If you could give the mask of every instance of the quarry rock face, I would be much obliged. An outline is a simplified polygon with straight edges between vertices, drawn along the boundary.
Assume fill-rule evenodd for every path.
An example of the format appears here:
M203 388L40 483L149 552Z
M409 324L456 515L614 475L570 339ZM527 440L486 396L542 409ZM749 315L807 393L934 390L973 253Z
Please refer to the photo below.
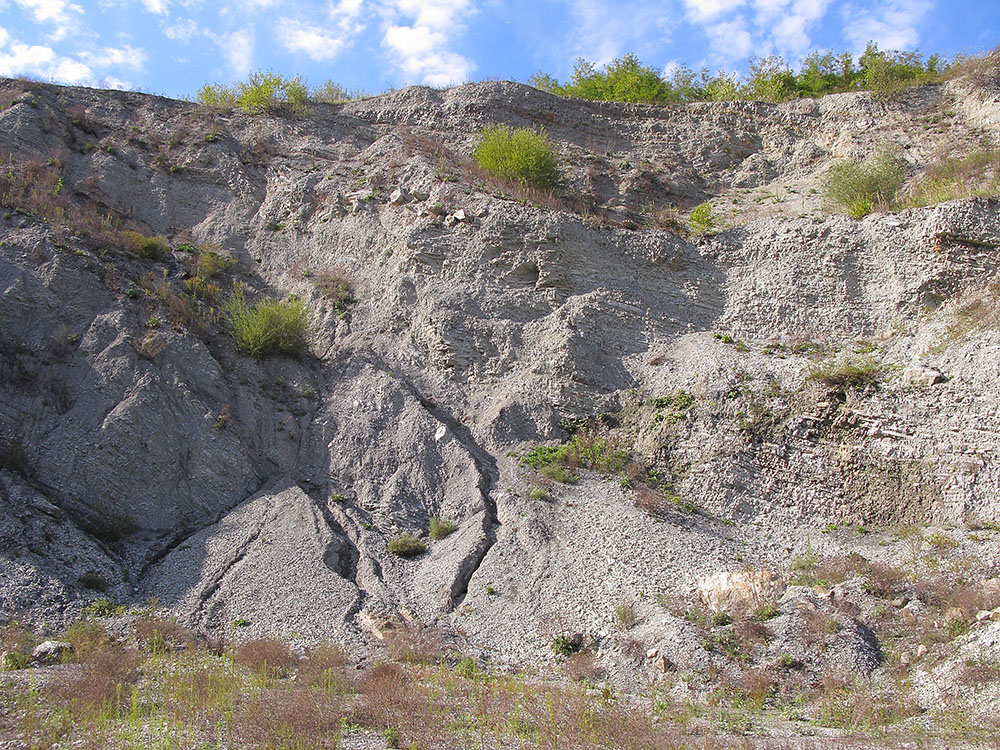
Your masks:
M830 213L819 193L825 171L836 159L861 157L890 134L906 144L904 159L914 175L942 147L958 150L975 141L990 105L953 84L915 89L902 100L882 103L861 92L779 105L739 102L661 108L565 100L510 82L475 83L446 91L412 88L342 105L312 105L305 116L225 113L139 94L64 88L8 81L11 104L0 113L0 149L15 162L58 171L61 188L41 192L79 213L169 239L170 251L154 259L123 251L34 210L7 208L0 220L1 611L70 619L97 596L139 603L152 597L188 625L250 637L276 634L307 643L335 637L359 654L377 645L384 622L440 626L502 663L546 657L555 636L579 632L627 662L619 612L668 665L708 664L716 655L698 646L692 624L660 602L698 594L715 612L779 602L781 571L792 557L865 544L865 534L914 524L998 524L1000 349L993 278L1000 244L1000 206L993 198L973 198L856 219ZM560 152L568 198L536 201L483 176L468 157L483 126L544 127ZM311 329L307 353L254 358L235 348L225 306L235 283L253 299L295 296L306 303ZM601 430L644 474L576 468L580 481L562 484L525 466L520 457L533 445L560 443ZM830 637L829 658L871 672L885 656L860 618ZM683 215L708 198L720 215L720 231L704 237L670 228L656 217L672 207ZM792 654L807 615L794 608L775 621ZM200 277L196 257L209 250L233 263L209 279ZM946 136L914 125L943 107L954 113ZM408 557L390 551L405 534L422 540L427 551ZM878 375L866 386L837 380L847 364ZM458 526L440 539L427 535L435 515ZM350 287L350 302L330 292L342 279ZM817 613L833 605L803 597Z

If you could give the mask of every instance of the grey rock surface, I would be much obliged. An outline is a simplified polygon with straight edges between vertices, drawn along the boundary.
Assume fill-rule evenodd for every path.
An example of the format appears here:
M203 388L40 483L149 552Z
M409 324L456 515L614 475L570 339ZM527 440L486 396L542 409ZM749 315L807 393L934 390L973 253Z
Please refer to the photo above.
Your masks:
M659 108L558 99L517 83L489 82L440 91L416 87L342 105L313 105L305 118L226 114L145 95L5 82L31 91L0 115L0 149L19 162L56 160L69 200L171 241L172 253L156 262L104 247L21 210L0 217L0 434L6 454L0 474L0 610L70 618L97 595L137 602L153 597L188 623L246 638L274 634L307 644L336 637L361 654L378 644L370 623L382 618L441 626L462 635L468 648L505 663L550 659L550 640L562 632L584 632L626 664L630 651L614 624L616 606L634 603L641 617L632 636L684 671L711 663L688 621L664 612L657 598L693 595L700 579L723 570L781 569L814 538L829 523L889 530L903 523L998 523L1000 336L989 316L959 328L973 310L993 310L1000 207L995 199L964 200L857 220L823 213L816 189L833 160L864 155L892 132L913 175L943 148L957 152L977 139L998 105L952 84L914 89L901 101L879 102L860 92L780 105L739 102ZM224 293L211 304L202 333L186 327L164 286L180 291L193 272L183 245L209 246L236 262L215 281L248 284L248 294L305 299L314 331L307 356L254 359L238 352L226 332ZM516 457L531 444L568 440L567 421L603 414L624 415L635 455L664 474L683 505L650 515L618 477L587 472L578 484L547 486L547 501L531 497L538 482ZM568 188L588 209L519 200L476 175L467 158L482 126L544 126L561 152ZM656 228L654 210L674 205L685 211L709 198L723 220L723 232L701 239ZM830 654L862 673L882 663L880 649L861 620L848 622ZM456 522L459 529L410 560L387 552L398 534L424 535L435 514ZM879 387L837 389L818 375L865 356L881 370ZM685 391L696 405L677 419L656 419L649 400ZM348 278L356 304L344 311L317 281L335 272ZM953 112L947 140L914 124L943 109ZM90 125L84 131L66 112L82 106Z

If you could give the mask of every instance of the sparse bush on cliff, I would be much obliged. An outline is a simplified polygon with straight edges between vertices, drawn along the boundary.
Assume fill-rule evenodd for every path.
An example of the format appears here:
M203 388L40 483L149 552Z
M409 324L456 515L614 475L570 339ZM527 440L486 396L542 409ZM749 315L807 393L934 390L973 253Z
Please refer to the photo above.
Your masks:
M688 223L690 228L696 233L702 235L709 234L715 228L715 218L712 212L712 208L710 202L704 202L693 209L689 217Z
M484 129L473 155L478 166L492 176L529 186L542 190L554 190L559 186L561 179L556 149L544 133L526 128L514 129L505 125L495 125Z
M846 209L847 213L855 218L862 218L875 210L887 210L895 207L896 195L906 178L902 162L889 150L881 150L872 158L861 163L841 162L831 168L826 178L824 187L827 198Z
M456 531L459 525L450 519L443 518L438 515L433 515L430 521L429 530L429 535L436 541L440 541Z
M250 74L247 81L228 86L221 84L204 84L197 93L197 102L210 107L220 109L230 109L237 108L248 113L273 112L285 110L299 112L304 108L309 96L308 87L299 76L288 78L270 71L258 71Z
M169 241L164 237L160 236L148 237L138 232L132 231L122 231L121 236L122 243L127 250L141 257L156 261L165 259L170 251Z
M227 313L234 340L238 348L255 357L278 354L300 355L308 349L310 331L307 311L303 301L293 296L284 301L269 299L262 300L251 306L245 299L243 285L235 285L227 306Z
M400 534L388 542L388 551L393 554L406 558L414 557L424 553L427 548L426 543L417 537L410 534Z

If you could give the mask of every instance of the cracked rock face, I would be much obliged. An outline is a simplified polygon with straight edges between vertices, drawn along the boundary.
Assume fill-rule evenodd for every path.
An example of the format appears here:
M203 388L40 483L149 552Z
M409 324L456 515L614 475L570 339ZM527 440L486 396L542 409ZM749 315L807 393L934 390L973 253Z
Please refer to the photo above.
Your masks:
M413 88L343 105L318 105L303 119L222 114L149 96L6 82L31 89L0 115L0 148L19 163L56 159L71 207L89 206L172 242L169 256L155 261L110 248L28 211L7 210L0 220L1 611L68 619L97 594L135 603L152 596L189 624L248 637L275 634L310 643L332 636L363 652L379 640L369 623L390 620L441 624L498 660L519 662L545 654L553 635L579 632L615 645L614 610L623 602L637 602L642 636L675 664L711 660L688 642L689 624L652 606L660 598L691 595L706 575L752 567L778 570L827 523L886 528L916 521L996 521L1000 339L990 316L1000 213L996 200L969 200L855 220L821 214L811 191L835 157L863 154L888 129L909 134L914 171L931 159L936 137L910 128L915 118L955 100L954 85L917 90L892 106L853 93L777 106L741 102L662 109L564 100L512 83L483 83L442 92ZM545 128L560 149L570 191L590 208L536 204L486 184L466 163L480 128L494 121ZM588 471L575 485L554 484L522 467L516 454L537 442L569 440L567 425L603 414L603 423L639 461L666 476L675 502L649 512L629 481ZM307 302L313 332L308 355L254 360L234 348L222 313L229 288L238 281L255 297L296 295ZM686 211L713 195L745 208L740 224L701 240L656 228L644 212L674 203ZM876 389L825 386L817 371L865 356L875 357L884 377ZM195 249L210 248L236 263L211 280L220 289L212 299L188 298ZM881 656L862 624L843 635L844 660L869 671ZM953 147L975 138L986 102L953 123ZM410 559L388 552L402 534L424 535L428 551ZM324 292L322 280L345 277L357 302L345 308ZM778 183L796 184L796 198L763 205L746 192L778 189ZM432 516L455 521L458 530L439 541L425 538ZM684 391L695 406L677 415L656 403ZM203 323L192 326L177 298L196 307ZM66 112L83 107L89 127L83 131Z

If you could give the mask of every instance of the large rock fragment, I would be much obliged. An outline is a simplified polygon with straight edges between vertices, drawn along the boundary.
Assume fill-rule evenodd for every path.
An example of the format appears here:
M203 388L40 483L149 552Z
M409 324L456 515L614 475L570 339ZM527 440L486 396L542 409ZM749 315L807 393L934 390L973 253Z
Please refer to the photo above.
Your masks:
M775 604L784 589L784 583L770 572L764 570L752 571L725 571L712 574L701 581L698 588L699 595L704 604L714 612L725 612L736 615L755 611L765 606Z
M921 366L912 366L904 370L900 379L903 386L920 388L927 387L940 383L945 382L946 378L941 372L933 368Z

